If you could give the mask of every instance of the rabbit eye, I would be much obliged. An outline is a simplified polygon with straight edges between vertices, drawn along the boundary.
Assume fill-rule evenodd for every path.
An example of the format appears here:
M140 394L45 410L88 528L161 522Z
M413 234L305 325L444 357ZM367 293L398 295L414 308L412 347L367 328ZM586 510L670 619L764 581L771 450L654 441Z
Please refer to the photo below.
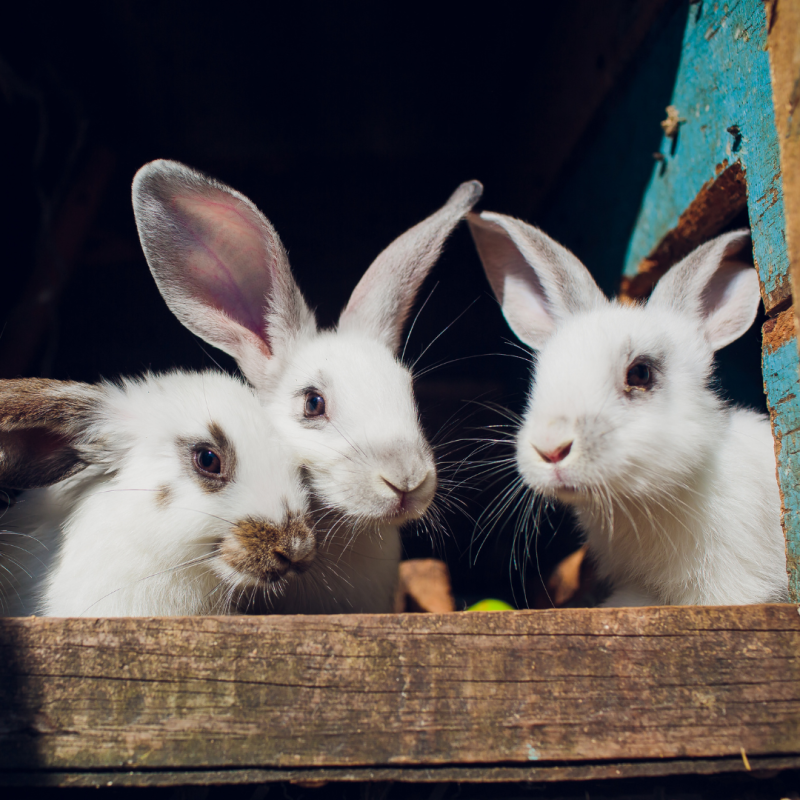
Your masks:
M626 379L626 392L635 389L645 391L652 387L653 379L653 370L647 363L639 361L630 366L627 372Z
M206 474L217 475L221 474L221 459L213 450L203 448L195 451L194 458L195 465L199 471Z
M304 416L307 418L312 418L324 416L326 409L325 399L322 395L314 391L308 391L305 396Z

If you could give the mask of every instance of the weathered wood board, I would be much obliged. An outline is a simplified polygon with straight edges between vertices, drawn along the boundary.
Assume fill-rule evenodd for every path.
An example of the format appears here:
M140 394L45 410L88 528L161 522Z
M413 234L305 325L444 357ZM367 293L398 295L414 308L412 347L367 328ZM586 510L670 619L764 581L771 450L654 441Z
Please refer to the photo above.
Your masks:
M572 765L532 763L524 766L475 766L296 768L268 769L250 768L150 770L96 771L0 771L0 786L119 787L161 787L195 785L223 785L280 783L297 783L312 789L328 783L454 783L482 784L514 783L539 784L650 778L666 778L689 775L696 779L702 776L736 775L741 777L750 776L760 780L774 776L785 770L800 769L800 756L747 757L747 763L740 755L723 759L683 759L655 761L615 762Z
M794 321L794 308L789 308L765 324L763 332L763 346L762 369L775 442L778 482L781 493L783 526L786 537L787 571L789 575L790 596L795 600L800 599L800 495L798 489L798 477L800 473L800 388L798 384L798 352Z
M83 772L178 770L523 766L537 767L696 758L755 758L800 756L800 615L794 605L723 608L596 609L483 614L125 619L1 619L0 629L0 781L31 770Z
M640 265L672 229L676 228L681 217L708 183L735 161L741 163L747 182L748 208L754 239L754 255L761 279L763 296L768 314L789 304L790 298L779 141L773 116L765 8L761 0L742 0L738 2L694 4L689 8L681 57L670 104L677 109L678 122L674 136L664 135L660 150L662 161L655 162L625 259L624 274L632 278L639 270Z
M747 206L747 187L745 174L740 162L737 161L720 171L715 178L706 182L698 194L681 214L675 227L669 230L644 259L639 263L636 275L623 275L619 294L623 299L632 300L645 299L666 271L693 250L717 234L732 221Z
M800 4L795 0L770 0L764 5L766 10L775 120L781 152L781 162L786 222L786 236L790 267L791 282L794 287L800 286L800 114L797 109L800 104ZM796 314L800 311L800 304L796 304ZM798 329L798 316L794 325Z

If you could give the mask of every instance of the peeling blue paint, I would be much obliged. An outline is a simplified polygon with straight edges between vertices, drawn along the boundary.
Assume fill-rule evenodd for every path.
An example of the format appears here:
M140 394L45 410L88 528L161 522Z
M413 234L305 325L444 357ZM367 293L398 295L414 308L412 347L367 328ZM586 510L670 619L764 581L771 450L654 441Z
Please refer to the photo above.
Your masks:
M776 446L778 467L778 480L783 499L783 522L785 533L790 595L796 601L800 596L800 495L798 484L800 473L800 386L798 382L798 350L796 338L792 337L772 352L766 347L763 356L764 385L770 409Z
M788 295L788 256L786 246L779 144L773 113L765 12L761 0L742 0L726 4L705 2L691 7L688 15L679 65L671 101L681 119L676 140L663 136L660 151L665 160L655 164L626 254L624 274L635 275L640 261L648 255L665 234L676 226L680 215L725 162L740 161L746 173L749 217L754 234L754 252L765 294L773 299L770 306Z
M528 761L536 761L540 759L540 756L537 750L533 746L529 744L528 747Z

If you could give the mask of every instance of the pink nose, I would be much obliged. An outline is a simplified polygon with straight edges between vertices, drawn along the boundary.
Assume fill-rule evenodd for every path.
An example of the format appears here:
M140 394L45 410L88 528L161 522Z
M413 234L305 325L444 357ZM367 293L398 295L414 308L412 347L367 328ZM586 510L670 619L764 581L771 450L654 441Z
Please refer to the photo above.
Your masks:
M544 461L551 463L557 463L563 460L570 452L573 443L570 441L549 452L543 452L537 448L534 448Z

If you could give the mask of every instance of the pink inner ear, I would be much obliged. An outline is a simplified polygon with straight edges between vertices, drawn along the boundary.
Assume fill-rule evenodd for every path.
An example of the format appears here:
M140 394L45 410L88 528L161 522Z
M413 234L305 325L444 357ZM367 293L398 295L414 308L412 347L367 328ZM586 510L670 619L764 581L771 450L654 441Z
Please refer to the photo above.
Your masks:
M266 337L264 315L268 305L275 267L274 242L270 233L243 202L217 192L215 199L194 195L174 196L173 206L187 246L186 267L200 300L220 310L264 341Z

